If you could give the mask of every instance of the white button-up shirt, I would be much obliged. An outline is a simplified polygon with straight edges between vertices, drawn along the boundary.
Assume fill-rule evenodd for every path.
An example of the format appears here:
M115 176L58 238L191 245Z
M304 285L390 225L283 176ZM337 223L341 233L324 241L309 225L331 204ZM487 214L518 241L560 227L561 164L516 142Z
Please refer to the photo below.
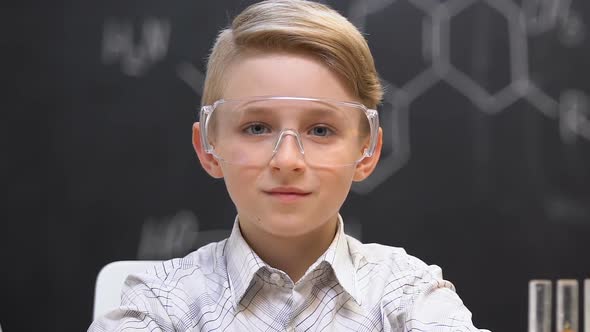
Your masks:
M480 331L473 326L470 313L456 293L452 284L442 279L441 269L435 265L428 265L399 248L375 244L363 244L344 233L342 218L339 218L338 230L333 241L325 253L311 266L300 280L294 283L287 274L266 264L249 246L242 237L237 220L228 239L205 246L183 258L165 261L143 274L133 274L126 280L119 307L93 322L88 331L339 331Z

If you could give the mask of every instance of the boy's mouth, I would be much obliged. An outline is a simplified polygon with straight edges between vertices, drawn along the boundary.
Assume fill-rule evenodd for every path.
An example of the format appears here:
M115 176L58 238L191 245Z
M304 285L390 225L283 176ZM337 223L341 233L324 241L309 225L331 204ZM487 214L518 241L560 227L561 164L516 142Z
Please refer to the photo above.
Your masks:
M279 199L286 202L294 201L301 198L305 197L311 194L311 192L305 191L301 189L294 187L278 187L267 191L263 191L267 194L271 196Z

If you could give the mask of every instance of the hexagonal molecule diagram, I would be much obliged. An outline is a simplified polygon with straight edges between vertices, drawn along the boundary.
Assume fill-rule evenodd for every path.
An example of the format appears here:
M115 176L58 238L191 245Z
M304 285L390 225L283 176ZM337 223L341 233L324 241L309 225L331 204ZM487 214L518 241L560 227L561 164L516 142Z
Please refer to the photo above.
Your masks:
M531 85L528 79L527 51L526 47L527 43L526 36L524 32L524 18L515 4L508 0L487 0L483 1L469 0L453 1L437 6L433 14L433 34L434 68L440 78L459 91L481 110L487 113L495 113L501 111L521 97L526 95ZM502 40L509 44L504 47L508 54L505 63L509 68L507 80L496 87L496 91L493 92L483 87L481 82L454 63L451 54L463 53L469 56L477 56L476 49L459 50L450 48L459 46L452 42L452 32L460 26L458 22L464 22L463 18L473 13L475 5L481 10L488 10L497 21L506 24L507 28L503 31L507 34ZM475 47L480 46L473 43L464 43L463 45ZM476 62L475 67L479 66Z
M559 37L563 45L570 47L578 45L585 39L586 28L581 16L571 9L571 0L520 0L520 4L510 0L361 0L351 2L348 14L349 19L363 31L370 34L375 32L369 30L375 14L385 12L401 3L414 9L403 18L410 21L413 14L420 23L407 27L407 34L414 38L421 38L421 67L414 64L408 65L414 70L415 76L393 83L383 80L387 92L384 98L384 111L382 115L382 128L395 134L385 137L382 159L375 172L369 179L352 187L354 191L361 194L370 192L390 177L409 160L410 152L408 110L411 103L439 81L444 81L466 97L480 110L488 114L495 114L503 111L520 99L525 99L544 115L558 121L560 135L564 143L571 143L580 137L590 140L590 104L587 97L583 92L575 90L564 90L557 101L543 91L530 79L528 57L528 38L557 28ZM505 58L499 61L506 71L503 81L490 85L454 62L454 55L463 53L477 57L476 49L453 50L459 45L452 42L453 31L468 19L472 19L478 10L488 11L488 16L503 25ZM389 51L380 49L380 45L371 45L378 53ZM408 45L412 42L396 40L396 44ZM391 28L393 23L387 22L386 27ZM387 31L375 31L379 34Z

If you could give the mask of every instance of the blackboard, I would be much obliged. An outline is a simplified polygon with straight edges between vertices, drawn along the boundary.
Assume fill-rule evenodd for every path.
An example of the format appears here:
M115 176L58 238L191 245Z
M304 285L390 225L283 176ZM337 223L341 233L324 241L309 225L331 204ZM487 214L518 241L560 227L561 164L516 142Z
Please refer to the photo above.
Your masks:
M527 324L527 284L530 279L589 278L590 266L590 3L580 0L351 0L327 2L356 24L366 35L387 92L380 113L385 136L384 155L376 172L365 182L355 186L341 212L348 232L362 240L401 247L430 264L438 264L472 312L476 326L497 331L525 331ZM204 244L227 236L236 214L222 181L209 178L201 169L191 145L191 127L198 113L206 57L218 30L227 25L233 16L254 1L106 1L95 2L37 3L8 9L8 23L16 27L5 37L11 81L4 104L19 126L7 122L5 175L9 193L1 239L2 257L0 323L5 331L84 331L90 323L96 273L108 262L129 259L164 259L181 256Z

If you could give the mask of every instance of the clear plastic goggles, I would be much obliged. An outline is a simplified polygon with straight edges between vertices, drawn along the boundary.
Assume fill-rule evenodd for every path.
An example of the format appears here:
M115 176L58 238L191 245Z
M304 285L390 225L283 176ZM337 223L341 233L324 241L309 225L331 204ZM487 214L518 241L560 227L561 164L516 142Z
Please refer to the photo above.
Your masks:
M332 167L353 165L374 153L379 125L377 111L355 102L346 102L314 98L273 96L226 100L222 99L201 108L200 119L201 140L204 151L227 163L251 166L265 166L279 153L297 153L297 158L303 158L307 165L318 167Z

